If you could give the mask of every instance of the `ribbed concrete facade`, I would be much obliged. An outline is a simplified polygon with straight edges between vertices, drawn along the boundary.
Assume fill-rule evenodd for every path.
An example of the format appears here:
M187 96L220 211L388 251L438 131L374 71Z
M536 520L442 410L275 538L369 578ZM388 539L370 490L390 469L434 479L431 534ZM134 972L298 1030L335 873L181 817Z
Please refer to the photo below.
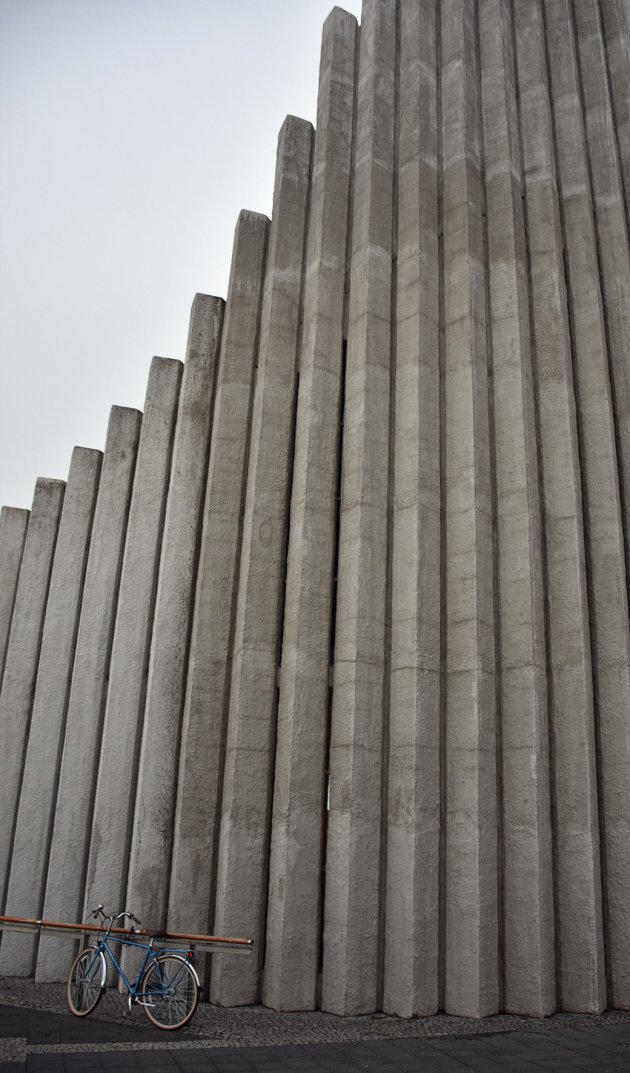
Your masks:
M206 977L211 1001L353 1014L381 1009L406 1016L446 1012L473 1016L630 1008L630 629L630 3L626 0L364 0L361 24L337 7L324 24L316 128L290 115L280 131L272 219L244 210L237 223L228 300L196 295L185 362L153 359L144 415L115 406L103 455L77 448L67 482L39 481L31 513L3 508L0 520L0 910L65 919L79 917L95 902L133 910L152 926L253 936L257 954L245 963L216 955ZM15 936L0 945L0 972L63 979L72 953L66 941Z

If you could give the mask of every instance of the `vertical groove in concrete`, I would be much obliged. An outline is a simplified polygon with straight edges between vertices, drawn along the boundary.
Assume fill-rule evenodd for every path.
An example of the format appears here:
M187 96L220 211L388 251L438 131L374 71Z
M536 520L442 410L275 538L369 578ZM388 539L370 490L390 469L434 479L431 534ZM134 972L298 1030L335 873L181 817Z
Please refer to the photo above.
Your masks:
M19 577L20 568L29 518L29 510L3 506L0 512L0 689L2 684L3 671Z
M344 422L343 464L330 759L330 803L327 844L322 1005L329 1012L353 1014L376 1009L379 935L382 731L384 690L389 447L392 214L394 147L396 0L364 0L361 28L354 183L347 368Z
M521 191L521 168L510 0L479 0L479 29L489 276L489 297L496 495L499 714L501 730L504 1005L509 1012L545 1016L555 1009L554 931L548 753L547 695L541 522L534 397L531 358L527 264Z
M297 379L297 369L313 135L311 124L289 115L280 132L260 338L260 357L253 411L233 655L218 866L215 923L216 933L245 932L256 937L257 953L242 966L227 957L213 959L211 998L224 1005L254 1002L259 998L259 971L264 950L268 850L275 741L276 701L276 672L281 629Z
M101 467L102 452L74 448L61 514L46 609L33 706L13 847L5 913L38 918L41 913L65 721L90 536ZM0 972L5 975L32 975L38 936L32 934L8 933L4 936L0 952Z
M115 406L111 412L88 556L65 727L65 733L44 902L44 915L55 920L79 919L83 909L83 893L91 827L92 810L117 597L141 419L139 411ZM36 976L41 980L64 979L68 967L68 941L53 935L43 935L40 942Z
M182 370L182 362L157 356L152 363L148 381L128 523L114 631L90 844L84 905L86 912L100 902L113 911L122 910L125 897L129 848L135 802L138 756L141 734L158 569Z
M611 100L609 95L603 34L596 0L584 0L573 9L585 125L599 252L599 265L615 411L622 510L625 519L626 569L628 565L630 526L630 364L628 360L628 342L630 338L630 259L620 167ZM630 916L628 912L630 819L627 808L630 789L630 740L628 736L627 681L630 672L627 603L616 591L601 590L601 598L607 601L609 612L617 599L617 631L598 635L596 655L607 663L608 675L598 682L598 728L601 822L605 868L604 884L608 944L609 998L614 1006L630 1007ZM611 529L609 553L614 555L617 530ZM610 676L616 671L617 683L611 689ZM623 579L617 574L616 583Z
M575 21L580 85L582 91L586 134L600 258L600 268L611 373L619 458L620 485L626 547L626 569L630 568L630 364L628 360L628 341L630 337L630 250L620 162L607 74L605 51L597 0L584 0L572 7ZM629 94L627 81L624 93Z
M167 926L176 931L206 932L212 923L218 835L235 604L249 440L248 432L255 371L269 219L255 213L242 211L237 225L222 339L209 462L183 718Z
M607 739L603 728L618 725L618 712L630 710L630 662L627 591L614 424L605 327L589 171L586 151L572 21L568 0L561 0L545 10L559 185L563 221L581 463L586 552L589 577L589 602L595 705L600 741ZM559 969L559 1003L562 1009L600 1011L607 1003L601 911L599 863L596 855L593 864L594 914L587 931L562 914L557 925L562 960ZM630 879L627 873L623 883L627 890Z
M225 304L220 298L197 294L193 303L183 376L181 386L161 550L150 656L127 887L127 905L159 927L165 927L172 848L172 829L175 806L181 716L185 693L190 625L192 617L201 522L211 431L213 399Z
M11 850L33 699L50 578L65 488L65 482L39 478L36 485L24 547L8 642L0 702L0 906L4 906Z
M438 179L438 204L437 213L438 235L436 271L438 275L439 319L438 343L439 353L439 430L440 520L440 682L441 688L439 758L440 767L439 790L440 826L439 852L438 977L438 1009L445 1009L447 903L446 898L446 673L446 611L447 607L446 590L446 453L445 416L446 412L445 379L444 216L443 118L442 95L443 56L442 43L442 0L437 6L436 22L437 83L436 90Z
M492 521L487 368L486 307L483 255L481 150L476 49L475 6L466 0L445 0L442 7L442 122L444 241L445 454L447 630L446 675L446 866L445 1009L450 1013L480 1017L496 1011L498 1000L497 844L495 728L495 666Z
M610 91L614 113L613 119L619 153L625 198L625 205L627 222L630 227L630 95L628 88L630 81L630 3L626 0L600 0L601 15L605 40Z
M385 948L384 1009L402 1016L429 1015L438 1007L438 963L440 779L440 553L439 274L434 270L438 262L437 57L435 0L401 0L400 93L395 424L395 456L393 504L392 625Z
M584 956L585 944L596 965L599 936L598 829L593 733L593 711L589 627L583 535L581 486L561 222L556 178L542 7L538 2L525 5L515 4L515 23L531 301L531 328L537 398L537 417L542 485L545 551L550 743L555 844L555 892L557 923L557 949L560 977L568 979L573 961Z
M354 17L336 7L326 21L323 32L304 301L304 324L300 371L279 702L268 905L264 991L265 1005L283 1009L315 1008L320 936L320 900L328 702L328 684L339 440L339 412L343 363L343 325L353 120L357 25Z

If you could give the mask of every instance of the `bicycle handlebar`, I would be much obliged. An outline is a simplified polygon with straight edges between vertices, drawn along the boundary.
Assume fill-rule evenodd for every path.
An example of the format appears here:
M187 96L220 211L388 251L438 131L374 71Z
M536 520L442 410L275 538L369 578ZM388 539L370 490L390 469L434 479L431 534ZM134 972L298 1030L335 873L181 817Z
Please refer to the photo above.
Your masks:
M114 914L106 914L103 905L100 904L92 910L91 915L92 918L96 919L100 917L102 921L109 921L111 926L116 921L126 918L139 926L143 923L130 911L123 911L116 915Z

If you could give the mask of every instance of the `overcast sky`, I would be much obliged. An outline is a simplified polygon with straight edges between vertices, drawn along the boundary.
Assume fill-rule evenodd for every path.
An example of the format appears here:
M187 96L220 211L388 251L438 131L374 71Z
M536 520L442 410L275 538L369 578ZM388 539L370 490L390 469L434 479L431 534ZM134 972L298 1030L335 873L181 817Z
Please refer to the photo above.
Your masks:
M142 409L151 356L184 357L189 309L195 292L226 296L234 227L241 207L270 214L277 134L287 112L315 121L321 25L334 4L329 0L0 0L0 504L30 507L36 477L66 477L73 445L103 448L109 408L115 403ZM360 0L341 5L360 17Z

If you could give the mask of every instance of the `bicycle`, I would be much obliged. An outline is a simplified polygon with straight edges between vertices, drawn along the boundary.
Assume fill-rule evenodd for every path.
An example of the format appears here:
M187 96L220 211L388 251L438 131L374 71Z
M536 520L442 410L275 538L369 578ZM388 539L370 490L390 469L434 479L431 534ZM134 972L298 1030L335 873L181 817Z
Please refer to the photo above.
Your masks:
M133 924L142 925L132 912L125 911L115 915L107 915L100 904L91 913L92 918L101 920L104 933L97 943L81 950L72 963L67 982L67 999L70 1010L76 1017L86 1017L94 1011L106 989L107 955L127 990L129 1009L135 1004L142 1006L147 1017L156 1027L167 1030L178 1029L189 1023L196 1011L200 996L200 980L191 962L194 955L191 950L153 950L154 941L161 936L160 932L147 932L148 943L141 942L134 934ZM145 950L145 956L134 983L127 977L111 947L111 943ZM131 920L131 927L127 937L109 937L115 922L126 919Z

